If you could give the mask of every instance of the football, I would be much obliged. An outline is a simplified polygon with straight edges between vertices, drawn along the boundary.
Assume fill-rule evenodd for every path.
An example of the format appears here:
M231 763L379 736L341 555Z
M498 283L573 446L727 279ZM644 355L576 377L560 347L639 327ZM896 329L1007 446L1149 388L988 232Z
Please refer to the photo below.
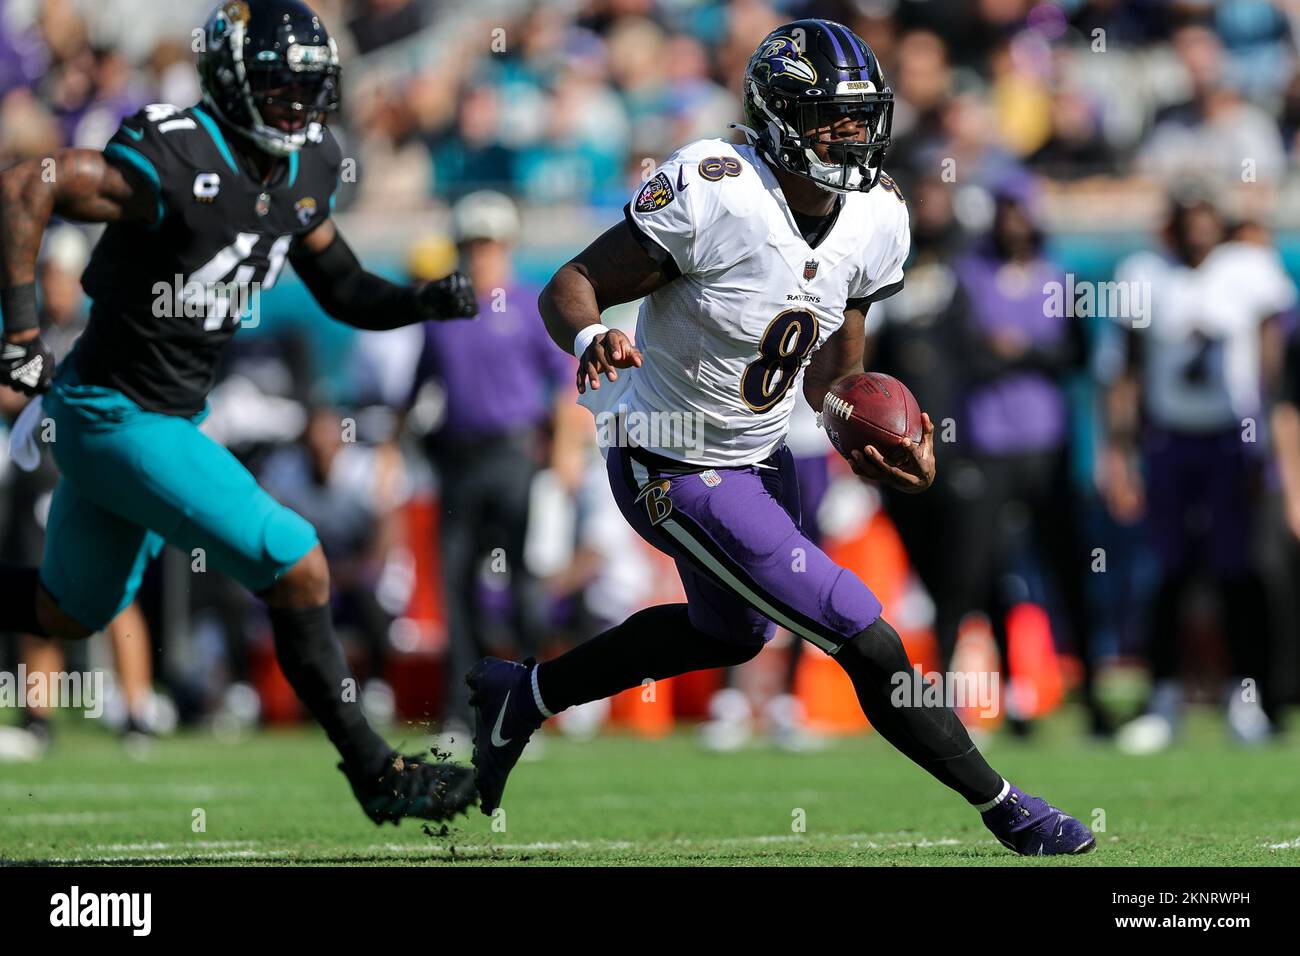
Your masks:
M889 464L898 465L906 458L901 445L905 437L919 444L923 432L921 412L917 401L907 386L892 376L874 371L846 376L835 383L825 396L821 416L823 426L835 449L848 460L851 452L873 444Z

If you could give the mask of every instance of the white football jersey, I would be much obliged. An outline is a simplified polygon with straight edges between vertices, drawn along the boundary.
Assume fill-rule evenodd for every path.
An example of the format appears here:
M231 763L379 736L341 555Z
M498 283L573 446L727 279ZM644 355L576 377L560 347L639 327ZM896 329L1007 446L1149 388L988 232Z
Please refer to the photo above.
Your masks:
M584 396L581 402L598 415L616 409L667 416L686 413L702 424L702 439L685 448L632 440L674 460L707 466L738 466L763 461L784 441L809 357L842 325L847 301L867 298L901 281L910 241L908 209L892 180L886 177L872 191L848 193L834 226L815 249L806 244L774 175L754 147L713 139L693 142L674 153L641 188L627 210L632 224L670 254L683 274L641 302L635 340L645 363Z
M1147 337L1144 351L1143 388L1147 413L1156 424L1170 429L1200 432L1239 428L1245 418L1259 416L1261 404L1261 322L1295 305L1296 291L1275 250L1242 242L1229 242L1216 247L1195 270L1152 251L1136 253L1119 265L1117 280L1142 283L1150 297L1150 325L1137 331Z

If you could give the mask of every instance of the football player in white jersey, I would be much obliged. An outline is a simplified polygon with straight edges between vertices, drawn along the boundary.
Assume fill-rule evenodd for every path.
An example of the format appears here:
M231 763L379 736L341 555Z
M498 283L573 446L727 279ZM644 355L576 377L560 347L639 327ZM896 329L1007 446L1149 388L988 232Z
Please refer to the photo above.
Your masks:
M841 24L813 19L790 22L765 38L749 62L744 80L745 146L717 139L695 142L676 151L639 190L621 221L555 274L538 303L555 343L579 357L578 388L597 417L620 422L607 453L608 477L623 515L642 537L676 560L688 603L647 608L553 661L520 665L487 657L468 674L476 712L475 763L483 813L499 807L507 778L532 732L556 711L691 670L737 665L754 657L780 624L833 656L849 675L871 725L903 753L977 807L1000 842L1023 854L1078 853L1096 846L1092 833L1075 819L1012 786L988 766L951 710L892 694L914 672L897 634L881 616L881 603L862 581L830 560L802 531L792 457L784 442L798 386L816 409L834 380L863 368L864 315L870 302L898 291L909 244L908 207L882 165L889 142L893 100L871 48ZM852 453L856 473L916 493L934 480L933 429L928 417L904 467L889 466L874 447ZM605 307L642 298L636 343L598 323Z
M1224 689L1230 728L1238 740L1249 743L1267 738L1271 725L1265 710L1275 708L1270 685L1268 596L1251 542L1264 464L1263 396L1274 392L1282 358L1283 330L1277 317L1295 306L1296 290L1274 248L1229 237L1222 213L1197 188L1189 193L1177 188L1164 234L1167 250L1136 252L1119 265L1117 280L1149 292L1149 307L1125 338L1125 371L1110 385L1108 446L1103 457L1103 487L1113 515L1128 524L1143 512L1157 562L1157 578L1146 619L1153 687L1146 713L1121 729L1116 743L1127 752L1148 753L1168 747L1179 730L1183 695L1178 677L1182 645L1181 606L1196 575L1204 570L1218 593L1233 671Z

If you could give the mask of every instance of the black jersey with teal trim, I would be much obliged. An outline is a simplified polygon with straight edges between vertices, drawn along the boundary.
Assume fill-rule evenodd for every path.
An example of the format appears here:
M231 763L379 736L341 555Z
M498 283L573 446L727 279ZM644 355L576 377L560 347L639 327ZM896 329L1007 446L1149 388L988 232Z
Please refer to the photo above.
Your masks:
M235 149L212 114L202 105L187 109L154 104L125 120L104 151L106 158L151 185L158 208L153 224L115 223L108 226L95 248L81 281L93 304L89 324L74 353L78 374L84 383L116 388L146 410L190 416L201 411L215 379L221 350L242 323L259 314L259 295L278 281L294 239L314 229L329 216L341 164L341 149L327 128L314 127L307 147L280 163L271 181L264 185L247 159Z

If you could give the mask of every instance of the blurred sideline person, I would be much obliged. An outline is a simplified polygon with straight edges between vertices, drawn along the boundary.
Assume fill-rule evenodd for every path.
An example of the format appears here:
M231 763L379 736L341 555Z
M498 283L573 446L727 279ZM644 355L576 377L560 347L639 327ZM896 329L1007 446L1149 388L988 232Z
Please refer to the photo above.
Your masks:
M659 586L656 568L646 548L623 519L608 482L590 414L578 404L562 404L557 410L557 423L550 476L571 499L571 549L565 561L544 578L545 589L554 606L561 610L562 629L572 638L572 644L583 643L651 603ZM567 709L555 722L562 733L582 740L595 736L613 709L607 700L597 700ZM534 757L538 739L534 738L524 755Z
M1279 476L1281 506L1279 569L1281 577L1278 587L1279 619L1272 633L1278 645L1271 661L1277 669L1279 690L1286 695L1269 702L1270 709L1278 710L1283 703L1295 703L1300 685L1300 640L1291 625L1300 614L1300 330L1293 329L1287 348L1283 379L1271 417L1276 462ZM1275 729L1279 731L1284 729L1280 724Z
M525 550L534 480L546 461L548 432L554 425L557 401L570 401L572 364L554 350L537 313L535 291L516 280L511 256L521 226L514 202L500 193L479 190L458 201L452 209L453 234L464 271L479 292L479 320L470 324L427 323L412 390L413 407L427 386L438 392L444 405L440 423L424 438L424 449L439 481L441 507L439 537L448 638L444 719L447 734L467 733L472 715L462 675L490 650L486 615L479 599L481 571L505 576L508 591L510 651L524 658L537 653L543 635L545 610L541 585L526 562Z
M949 606L960 598L951 578L966 572L965 562L953 552L950 536L956 510L963 504L958 490L971 471L953 440L961 437L959 406L965 354L958 342L958 333L968 321L969 304L952 266L966 239L954 215L951 186L934 176L918 180L909 210L912 218L912 252L906 268L907 283L899 293L872 308L866 318L868 367L894 375L906 384L936 423L936 479L924 496L910 495L882 485L883 504L905 547L908 559L935 607L936 619L957 620L964 611Z
M403 610L408 593L390 600L393 561L400 561L405 540L401 508L410 497L410 487L399 449L390 441L364 442L345 434L345 413L324 405L312 409L298 444L279 448L269 455L258 474L265 487L277 499L314 524L331 568L332 603L338 625L351 628L360 637L366 658L363 696L390 694L384 683L389 629L394 617ZM358 428L354 419L346 427Z
M959 505L949 510L946 559L958 563L945 576L950 593L938 605L937 635L945 655L951 660L963 617L974 610L986 613L1007 670L1010 659L1006 619L1016 600L1011 587L1021 544L1027 547L1045 573L1050 597L1059 602L1069 634L1083 664L1082 694L1092 734L1106 736L1111 729L1094 696L1090 648L1092 627L1086 589L1088 554L1079 528L1082 517L1070 468L1070 417L1065 378L1084 361L1082 330L1073 309L1049 309L1046 296L1051 283L1064 288L1064 272L1043 253L1043 234L1037 221L1035 188L1026 175L1004 178L992 188L995 211L990 233L954 262L953 269L965 306L952 331L959 354L962 386L956 435L962 461L954 464L950 478ZM1029 730L1028 715L1014 691L1016 675L1012 672L1005 704L1010 727L1020 733Z
M1223 214L1204 191L1180 186L1171 194L1162 252L1138 252L1119 265L1117 281L1141 283L1151 291L1149 325L1129 330L1124 370L1110 386L1107 397L1108 445L1103 462L1104 493L1115 519L1129 524L1143 515L1158 563L1158 579L1146 618L1153 686L1145 714L1123 727L1117 743L1128 752L1147 753L1169 746L1180 727L1184 694L1180 676L1186 599L1193 584L1206 577L1219 603L1219 619L1232 666L1224 696L1231 733L1242 743L1266 739L1275 704L1269 692L1269 605L1252 542L1262 488L1263 394L1274 393L1284 352L1278 314L1293 307L1297 294L1274 249L1228 238ZM1284 422L1283 454L1290 446Z
M42 293L40 333L58 361L64 359L86 326L86 300L78 280L89 259L90 246L78 228L65 225L48 232L39 269L39 281ZM106 626L125 712L122 733L129 738L152 735L154 725L152 717L152 658L148 625L138 603L133 601ZM7 500L8 515L0 555L4 560L33 565L41 560L51 497L58 482L58 467L50 456L43 456L35 471L12 468ZM56 640L32 634L18 635L18 650L29 674L61 672L68 666L62 645ZM21 727L28 737L27 741L7 736L0 750L35 755L47 750L52 740L51 709L25 707ZM32 399L12 389L0 389L0 410L11 424Z

